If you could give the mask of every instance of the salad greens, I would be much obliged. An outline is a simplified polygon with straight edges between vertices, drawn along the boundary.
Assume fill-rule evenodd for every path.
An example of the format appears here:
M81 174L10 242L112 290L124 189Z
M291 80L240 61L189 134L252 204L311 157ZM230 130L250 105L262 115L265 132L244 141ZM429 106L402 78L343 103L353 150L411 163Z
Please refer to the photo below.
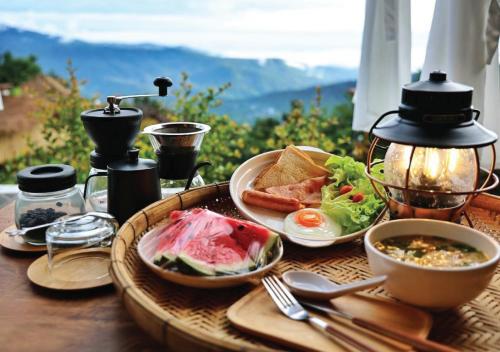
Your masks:
M376 218L384 206L383 200L378 197L364 171L365 165L348 156L344 157L333 155L326 161L325 166L332 174L330 178L332 182L322 188L322 198L321 209L341 226L343 235L355 232L363 229L369 226ZM372 169L372 174L376 177L383 180L383 164L379 164ZM340 190L344 185L350 185L353 189L341 195ZM360 193L363 197L359 197ZM355 201L360 198L360 201ZM358 197L354 198L356 194Z

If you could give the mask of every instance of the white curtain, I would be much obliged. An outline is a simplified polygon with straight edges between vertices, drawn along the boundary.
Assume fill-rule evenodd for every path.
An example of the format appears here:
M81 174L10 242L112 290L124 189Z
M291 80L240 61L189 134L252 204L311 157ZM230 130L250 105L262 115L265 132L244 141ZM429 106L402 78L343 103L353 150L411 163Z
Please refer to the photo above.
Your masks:
M474 87L473 100L473 106L481 111L480 121L488 128L500 135L500 95L498 45L500 26L500 0L437 0L436 4L421 79L426 81L430 72L436 69L447 71L449 79ZM500 143L496 142L496 149L500 151ZM486 167L490 157L484 157ZM497 160L496 167L500 167L500 160Z
M375 120L383 113L387 111L397 109L400 103L402 85L411 82L411 33L410 10L410 0L366 0L364 29L363 34L361 61L354 99L354 105L353 130L360 131L368 131Z

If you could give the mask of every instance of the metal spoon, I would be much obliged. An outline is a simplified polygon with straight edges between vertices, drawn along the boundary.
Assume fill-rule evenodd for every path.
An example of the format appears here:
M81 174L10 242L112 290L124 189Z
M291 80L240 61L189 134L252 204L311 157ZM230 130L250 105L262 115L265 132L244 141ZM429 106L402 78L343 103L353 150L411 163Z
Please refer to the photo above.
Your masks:
M304 271L288 271L282 275L284 281L291 291L299 296L315 299L324 300L330 299L369 288L379 286L386 280L387 276L377 276L369 279L357 281L352 283L339 285L333 282L321 275L312 272Z
M78 220L87 216L92 216L104 219L115 220L115 218L113 215L103 212L86 212L88 213L77 214L69 216L66 218L43 224L31 227L26 227L19 229L15 229L7 230L4 232L11 236L22 236L26 235L30 231L45 228L58 224Z

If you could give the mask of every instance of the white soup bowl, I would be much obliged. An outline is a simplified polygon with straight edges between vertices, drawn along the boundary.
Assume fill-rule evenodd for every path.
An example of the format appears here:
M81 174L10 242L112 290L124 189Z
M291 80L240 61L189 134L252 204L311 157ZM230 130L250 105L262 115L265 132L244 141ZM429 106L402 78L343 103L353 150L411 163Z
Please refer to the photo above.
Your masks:
M364 241L370 267L374 275L388 275L384 287L391 295L400 300L407 303L436 310L450 309L465 303L477 297L488 285L493 275L500 258L500 247L496 240L477 230L450 222L424 219L400 219L379 224L368 230ZM488 257L487 261L474 266L462 267L437 268L420 266L416 264L401 262L380 251L373 246L375 242L392 237L409 235L438 236L467 244L483 252Z

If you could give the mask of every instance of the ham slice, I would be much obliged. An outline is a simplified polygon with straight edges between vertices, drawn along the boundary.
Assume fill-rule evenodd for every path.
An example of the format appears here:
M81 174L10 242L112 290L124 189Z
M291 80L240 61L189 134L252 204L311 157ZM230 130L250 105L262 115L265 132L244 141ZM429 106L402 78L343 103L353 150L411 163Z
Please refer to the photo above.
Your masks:
M299 199L298 200L303 204L310 207L319 207L321 204L321 189L328 181L327 176L321 176L319 177L311 178L298 183L281 186L275 186L266 188L265 191L270 194L277 195L282 197Z

